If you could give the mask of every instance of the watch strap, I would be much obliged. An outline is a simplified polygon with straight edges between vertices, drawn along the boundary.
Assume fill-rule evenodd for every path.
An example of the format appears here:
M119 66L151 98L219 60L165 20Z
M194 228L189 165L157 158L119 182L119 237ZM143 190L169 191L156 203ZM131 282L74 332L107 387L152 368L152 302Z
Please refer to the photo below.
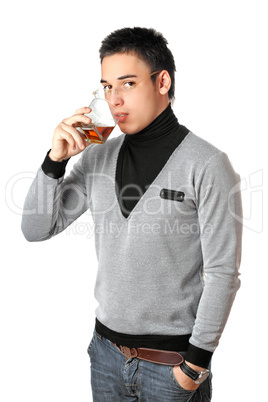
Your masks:
M209 371L210 370L206 369L200 372L198 372L194 370L183 361L183 362L180 366L182 371L197 384L200 384L206 380L209 375Z
M181 369L184 373L185 374L193 380L195 381L199 378L200 374L200 373L194 370L183 361L183 362L180 366Z

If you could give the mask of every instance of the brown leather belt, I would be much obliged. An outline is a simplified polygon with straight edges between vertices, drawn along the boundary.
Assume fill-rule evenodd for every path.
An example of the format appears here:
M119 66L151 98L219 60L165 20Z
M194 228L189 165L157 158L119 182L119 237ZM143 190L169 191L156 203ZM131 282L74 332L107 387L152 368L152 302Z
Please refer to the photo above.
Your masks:
M154 363L166 365L179 366L184 360L183 356L177 352L161 350L142 348L130 348L113 343L117 348L127 359L136 358Z

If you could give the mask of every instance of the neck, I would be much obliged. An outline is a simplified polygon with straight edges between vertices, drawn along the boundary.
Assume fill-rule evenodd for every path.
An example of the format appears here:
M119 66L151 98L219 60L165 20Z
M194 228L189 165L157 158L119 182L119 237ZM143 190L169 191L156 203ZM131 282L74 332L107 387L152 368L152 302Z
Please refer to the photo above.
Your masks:
M161 137L162 139L165 135L169 135L171 131L179 127L178 120L174 114L170 104L149 124L149 125L139 132L133 135L127 137L128 143L134 143L151 141L159 139Z

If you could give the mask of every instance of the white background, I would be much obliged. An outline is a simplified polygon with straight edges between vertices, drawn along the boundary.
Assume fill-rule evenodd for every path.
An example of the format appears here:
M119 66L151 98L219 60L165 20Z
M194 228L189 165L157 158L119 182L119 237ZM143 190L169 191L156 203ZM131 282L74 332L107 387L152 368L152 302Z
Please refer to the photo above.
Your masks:
M1 232L0 325L0 400L4 402L25 401L29 402L90 401L90 365L86 350L93 330L95 304L93 290L97 266L93 238L85 226L91 222L89 214L82 216L70 230L45 243L27 243L20 230L21 210L28 188L51 143L52 134L57 124L79 107L87 105L100 78L98 51L102 39L113 30L127 26L153 27L162 32L168 41L177 63L175 112L180 122L227 153L242 179L245 224L241 273L242 286L237 296L229 321L213 359L214 387L213 402L254 401L263 400L262 394L266 386L267 346L267 224L263 208L267 195L267 164L266 159L268 72L267 49L267 14L265 1L205 1L115 1L57 0L51 1L15 0L4 3L0 10L1 56L1 202L2 228Z

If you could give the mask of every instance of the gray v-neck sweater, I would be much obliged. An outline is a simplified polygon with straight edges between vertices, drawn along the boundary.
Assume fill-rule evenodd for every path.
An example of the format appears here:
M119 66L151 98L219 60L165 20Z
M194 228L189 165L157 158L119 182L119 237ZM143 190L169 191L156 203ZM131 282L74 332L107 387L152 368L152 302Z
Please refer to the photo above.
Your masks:
M234 171L226 155L210 144L190 132L172 154L168 161L138 202L127 218L123 217L118 201L115 181L117 157L125 135L110 140L104 145L92 145L86 149L68 177L57 179L49 178L40 168L25 201L22 229L27 241L45 240L59 233L89 208L94 221L96 250L99 264L95 288L95 296L99 304L96 313L97 319L111 330L127 334L180 335L191 334L190 344L212 353L217 346L229 314L236 293L240 285L238 269L240 264L242 228L241 222L242 212L239 184L239 177ZM178 192L163 191L163 189L172 190Z

